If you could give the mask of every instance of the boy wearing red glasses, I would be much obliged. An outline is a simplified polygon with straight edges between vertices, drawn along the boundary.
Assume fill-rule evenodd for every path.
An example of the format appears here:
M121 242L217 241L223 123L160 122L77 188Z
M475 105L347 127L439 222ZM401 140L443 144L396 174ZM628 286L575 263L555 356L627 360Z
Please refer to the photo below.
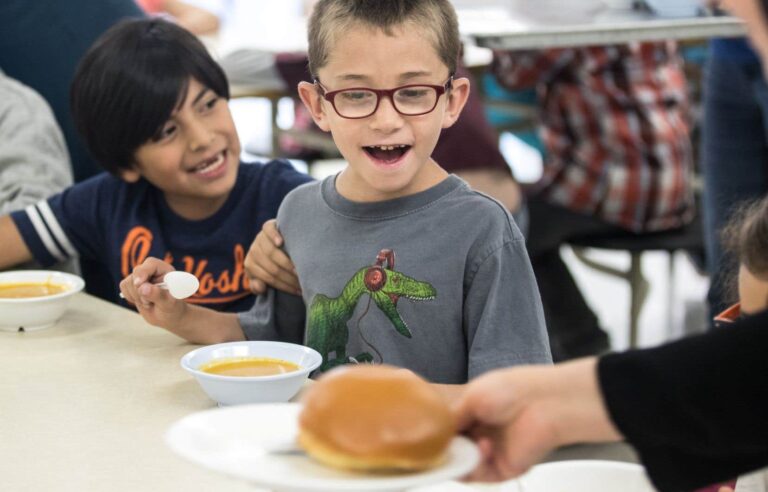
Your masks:
M322 0L316 4L309 26L309 67L315 81L299 83L299 95L319 127L330 133L349 165L336 176L295 190L285 198L278 214L278 225L299 277L305 310L274 290L259 298L251 311L235 316L207 312L170 300L166 294L145 281L155 273L152 262L122 283L124 294L137 299L146 318L185 337L207 343L236 339L290 338L291 332L323 355L322 371L348 363L388 363L408 368L436 383L460 384L490 369L512 365L547 362L551 360L539 296L522 236L507 210L495 200L471 190L462 180L445 172L431 157L441 130L455 124L469 93L469 80L453 77L461 46L455 12L447 0ZM205 329L216 322L217 331Z

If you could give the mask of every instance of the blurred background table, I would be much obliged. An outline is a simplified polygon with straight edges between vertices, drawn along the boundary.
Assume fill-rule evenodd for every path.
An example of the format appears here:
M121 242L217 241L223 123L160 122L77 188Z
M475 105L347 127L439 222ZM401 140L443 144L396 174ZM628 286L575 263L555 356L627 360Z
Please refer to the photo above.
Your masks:
M705 16L686 18L661 18L645 11L608 9L596 12L594 16L574 18L571 22L560 18L537 17L533 14L522 18L513 17L509 11L497 11L492 15L490 10L476 9L473 14L468 10L464 11L464 26L461 30L479 46L492 49L536 49L618 44L634 42L668 40L698 40L719 37L730 37L743 36L746 32L742 21L729 16Z
M192 413L216 406L179 365L179 358L194 347L162 329L148 326L138 314L85 294L77 294L64 318L54 328L26 333L0 333L0 489L10 491L180 491L193 492L218 490L252 492L257 490L251 485L199 467L176 456L164 443L163 434L173 422ZM549 459L577 459L592 458L635 461L634 454L624 445L565 447Z

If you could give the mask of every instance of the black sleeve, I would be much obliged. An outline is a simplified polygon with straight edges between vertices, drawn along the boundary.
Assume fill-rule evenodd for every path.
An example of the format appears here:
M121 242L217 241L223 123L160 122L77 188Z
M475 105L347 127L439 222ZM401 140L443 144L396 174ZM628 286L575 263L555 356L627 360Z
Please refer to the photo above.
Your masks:
M768 465L768 311L738 321L730 327L655 348L608 355L599 360L598 376L608 410L614 423L638 453L654 485L662 491L688 490L733 478L737 475Z

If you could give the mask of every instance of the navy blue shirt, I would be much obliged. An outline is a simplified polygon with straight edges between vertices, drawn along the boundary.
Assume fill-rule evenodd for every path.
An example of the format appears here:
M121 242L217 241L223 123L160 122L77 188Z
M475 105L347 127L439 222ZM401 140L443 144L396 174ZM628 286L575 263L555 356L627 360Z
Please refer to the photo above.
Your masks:
M243 260L252 241L266 220L274 218L285 194L312 178L296 170L287 161L273 161L266 164L241 164L235 186L221 209L209 218L195 221L184 219L170 209L161 190L144 180L131 184L111 175L103 173L73 186L61 193L11 215L25 242L36 260L46 267L64 259L78 256L102 264L117 296L119 282L148 256L165 259L177 269L191 272L200 279L200 290L188 301L222 311L245 311L254 304L243 269Z

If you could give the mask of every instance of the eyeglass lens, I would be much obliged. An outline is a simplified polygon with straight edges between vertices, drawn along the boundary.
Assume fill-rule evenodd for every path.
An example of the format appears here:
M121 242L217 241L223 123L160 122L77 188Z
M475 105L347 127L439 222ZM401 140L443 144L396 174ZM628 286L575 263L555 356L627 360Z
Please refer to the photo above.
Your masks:
M407 115L423 114L432 110L436 103L437 97L437 92L434 88L426 86L414 86L399 89L393 93L392 102L398 112ZM353 89L351 90L343 90L336 94L334 104L337 111L341 116L354 118L367 116L373 113L376 109L379 97L377 93L363 89Z

